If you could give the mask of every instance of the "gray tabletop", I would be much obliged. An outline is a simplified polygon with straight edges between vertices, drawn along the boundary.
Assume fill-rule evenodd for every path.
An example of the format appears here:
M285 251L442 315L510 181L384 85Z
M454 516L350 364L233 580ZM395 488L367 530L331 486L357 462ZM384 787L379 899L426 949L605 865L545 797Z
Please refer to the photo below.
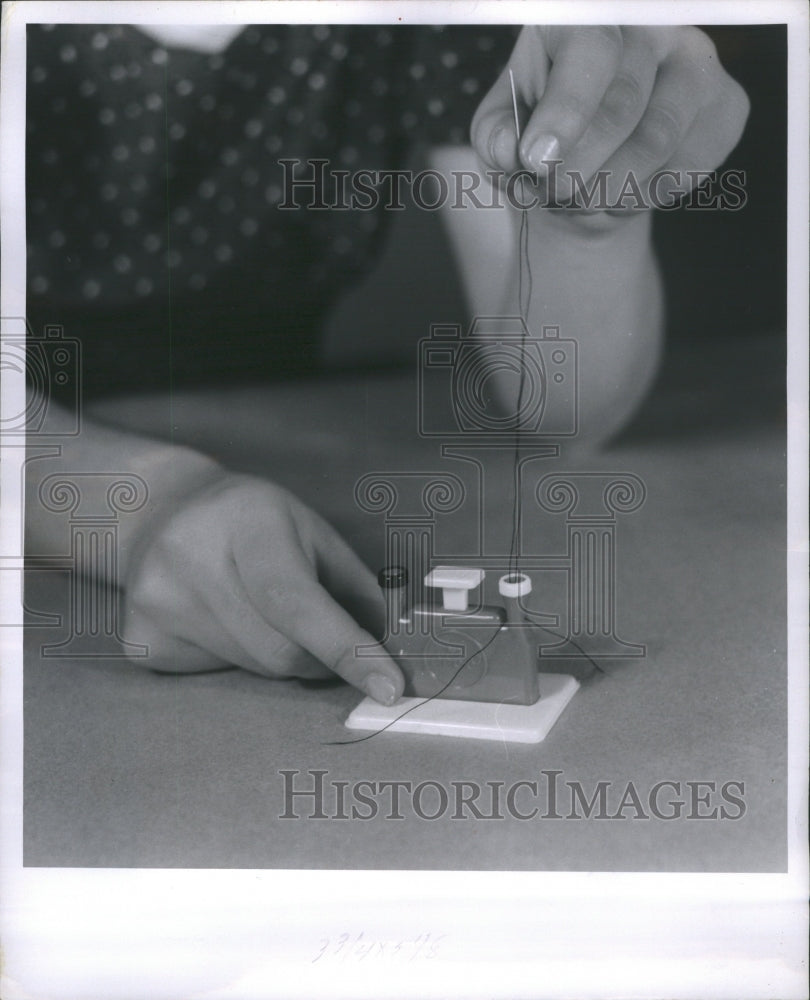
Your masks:
M26 606L61 616L63 624L28 628L25 676L25 864L34 866L529 869L567 870L780 871L786 864L785 471L780 375L766 342L737 345L735 368L729 377L727 345L679 354L633 429L593 460L537 460L525 474L524 547L527 553L560 553L566 548L567 515L541 510L533 488L550 471L632 474L647 487L640 509L616 516L617 627L622 638L647 646L644 658L604 661L605 672L588 678L544 743L530 746L386 733L352 746L332 745L354 736L343 725L359 694L345 685L272 681L238 670L187 677L161 676L115 658L67 658L42 655L42 645L63 641L69 627L67 570L30 570ZM98 414L205 447L235 468L265 474L285 484L331 520L374 568L384 559L385 517L359 508L353 487L367 472L454 472L467 484L470 465L440 454L438 444L415 434L415 384L408 375L378 373L219 393L197 393L166 400L137 399L98 406ZM450 790L456 782L548 785L553 770L563 797L558 820L546 806L533 819L505 818L422 818L409 805L392 820L387 796L372 819L336 818L335 782L431 782ZM313 771L326 771L327 819L308 819L310 800L295 800L296 818L285 818L284 771L297 771L297 788L314 782ZM476 515L464 506L435 517L436 544L441 553L468 552ZM511 503L507 490L492 490L486 516L488 552L508 549ZM564 572L547 570L532 594L538 610L561 611L560 628L566 628ZM670 780L685 803L679 819L649 815L650 790ZM604 781L611 818L586 817L571 802L573 784L590 798ZM510 455L488 457L489 483L507 482ZM514 803L528 813L530 789L524 788ZM425 794L423 813L436 811L436 800ZM720 795L727 782L742 806ZM626 791L631 783L642 804L640 813ZM679 797L669 785L661 804Z

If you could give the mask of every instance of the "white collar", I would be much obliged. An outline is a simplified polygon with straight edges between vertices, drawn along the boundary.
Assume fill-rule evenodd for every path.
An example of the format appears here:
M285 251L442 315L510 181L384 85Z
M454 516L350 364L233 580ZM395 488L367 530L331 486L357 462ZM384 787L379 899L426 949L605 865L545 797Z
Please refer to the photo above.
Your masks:
M222 52L243 29L244 25L208 24L185 25L181 24L145 25L135 25L139 30L161 44L212 54Z

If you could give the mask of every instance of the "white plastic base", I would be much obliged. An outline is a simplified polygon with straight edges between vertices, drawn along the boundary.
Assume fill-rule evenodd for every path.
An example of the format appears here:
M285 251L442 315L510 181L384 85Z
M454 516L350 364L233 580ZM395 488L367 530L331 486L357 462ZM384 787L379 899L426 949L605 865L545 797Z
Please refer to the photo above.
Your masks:
M579 687L579 683L572 676L559 674L541 674L539 678L540 700L531 706L438 699L403 698L393 706L385 707L367 697L352 711L346 721L347 728L355 730L376 731L383 729L387 732L432 734L462 738L522 743L538 743L544 740Z

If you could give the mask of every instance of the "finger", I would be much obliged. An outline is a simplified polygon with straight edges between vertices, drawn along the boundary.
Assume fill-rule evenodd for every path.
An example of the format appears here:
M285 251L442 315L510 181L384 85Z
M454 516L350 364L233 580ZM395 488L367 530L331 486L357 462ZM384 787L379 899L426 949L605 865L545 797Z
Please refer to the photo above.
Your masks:
M362 628L347 611L338 604L315 578L313 566L302 549L289 547L275 558L257 558L237 566L242 585L237 589L245 591L256 614L269 626L275 628L293 642L307 651L330 670L384 704L391 704L401 696L405 684L400 669L369 632Z
M525 167L541 174L546 172L546 161L561 159L565 170L566 158L592 122L615 75L621 59L623 44L620 28L608 26L549 29L548 43L552 64L544 92L521 136L520 157Z
M153 623L142 621L127 630L127 640L147 647L147 667L159 673L191 674L232 667L239 667L261 675L276 678L322 679L331 676L331 672L310 654L273 629L267 629L257 622L243 628L233 627L233 623L222 623L203 637L204 646L168 633Z
M317 535L316 556L316 565L319 582L365 629L379 636L383 636L385 623L385 601L375 575L337 532L331 526L315 515L314 526Z
M302 648L281 631L268 623L243 587L233 588L231 593L216 610L216 616L220 619L217 637L209 637L208 645L217 645L224 654L227 649L234 663L253 672L272 677L295 677L307 679L321 679L330 675L329 669L307 650Z
M652 94L659 62L646 36L632 28L625 32L621 62L603 97L602 101L588 126L566 157L564 170L587 183L631 135L641 119Z
M361 628L348 612L335 602L323 588L314 582L310 588L302 588L297 595L297 599L288 609L281 626L288 636L349 683L384 704L393 704L402 694L404 683L401 671L384 649L369 632Z
M269 660L271 670L264 669L264 664L257 660L258 667L253 671L274 677L298 678L310 680L324 679L332 676L332 672L309 652L280 633L276 633L271 644L267 644L261 651L265 663Z
M471 125L471 141L474 149L485 166L511 174L522 167L519 156L512 87L509 69L513 68L519 123L524 122L544 91L551 63L545 53L545 39L540 37L538 28L524 28L516 45L508 66L504 69L477 109Z
M712 85L707 79L708 74L696 71L692 60L678 53L661 65L646 109L638 124L626 141L607 161L603 169L608 173L607 190L610 204L620 199L630 181L639 184L669 161L678 149L706 101L707 91Z
M649 190L654 204L667 207L681 194L685 194L709 178L725 160L742 136L750 109L750 102L742 87L729 77L724 86L724 92L717 101L699 113L675 154L662 171L658 171L645 181L645 190ZM744 194L738 186L730 194L732 204L737 205Z
M137 656L137 663L157 672L186 674L209 671L231 665L231 661L223 659L212 652L204 649L195 644L166 633L156 625L137 615L130 615L124 631L124 638L128 646L146 647L143 656Z
M293 645L287 637L272 627L254 607L234 562L220 565L217 587L211 590L201 579L180 588L167 567L152 571L140 586L132 588L127 600L126 623L127 633L135 642L147 643L157 664L154 668L179 672L192 672L224 665L237 666L265 676L316 679L329 675L327 669L309 653Z

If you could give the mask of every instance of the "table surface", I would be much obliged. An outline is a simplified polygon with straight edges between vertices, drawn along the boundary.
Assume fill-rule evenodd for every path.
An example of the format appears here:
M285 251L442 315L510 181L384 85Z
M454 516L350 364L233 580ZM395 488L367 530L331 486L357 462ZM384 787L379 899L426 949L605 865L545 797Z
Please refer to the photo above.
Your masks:
M36 866L597 870L612 871L780 871L786 864L785 444L783 378L778 337L736 344L731 372L727 341L673 355L661 383L630 430L586 465L560 463L556 468L633 473L645 482L648 496L642 509L617 521L619 631L625 639L647 644L646 658L605 663L606 672L585 682L545 742L531 746L385 733L350 747L332 743L354 736L342 724L359 695L343 683L272 681L238 670L183 677L156 674L120 660L44 659L39 648L64 636L64 628L28 628L25 672L25 864ZM171 400L135 399L98 405L97 414L178 439L205 447L237 469L266 474L288 486L329 518L372 567L383 559L384 521L357 508L353 484L369 471L464 470L415 433L415 383L408 374L353 374L297 384L178 396ZM423 819L407 809L400 821L379 816L368 820L285 820L281 770L326 770L328 781L504 782L540 780L551 769L589 794L605 780L613 806L631 781L642 798L659 781L744 781L745 812L739 819L637 819L561 819ZM29 609L67 614L67 572L31 570L25 598ZM558 552L565 547L565 517L540 514L536 504L526 522L526 551ZM463 511L437 519L437 547L449 553L465 542L469 521ZM508 532L510 499L504 495L487 516L495 536ZM539 461L535 478L553 468Z

